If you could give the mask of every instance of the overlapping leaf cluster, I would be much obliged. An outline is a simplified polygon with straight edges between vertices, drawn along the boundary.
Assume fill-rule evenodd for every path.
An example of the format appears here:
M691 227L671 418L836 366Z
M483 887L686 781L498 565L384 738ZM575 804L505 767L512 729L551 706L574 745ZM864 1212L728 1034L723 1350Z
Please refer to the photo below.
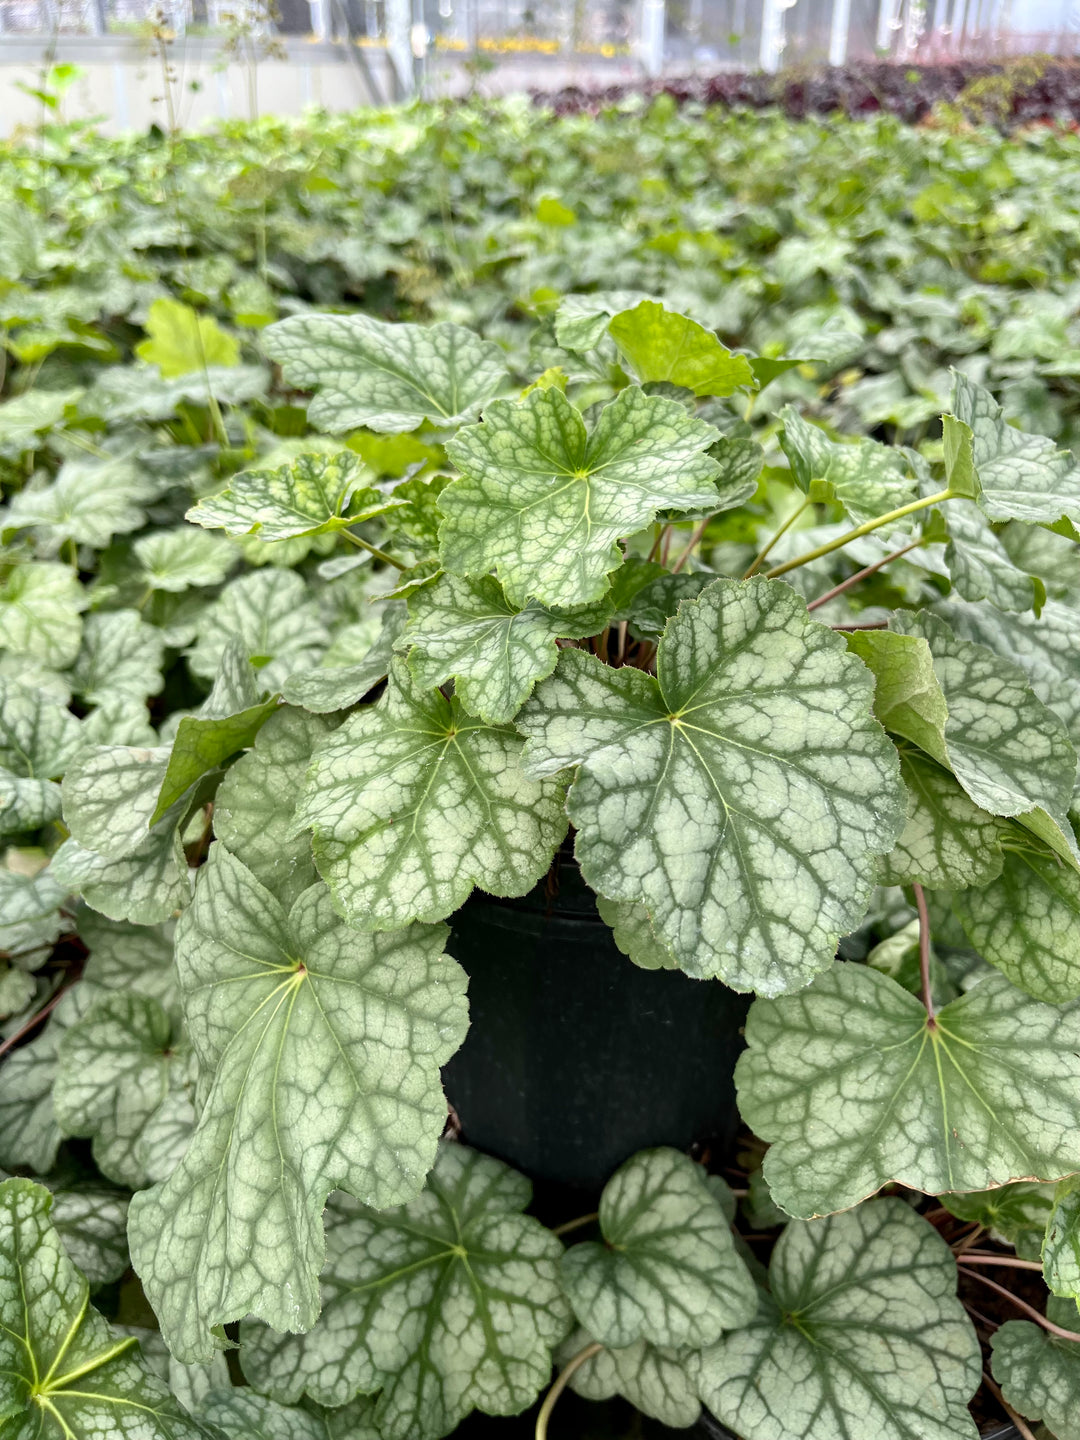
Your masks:
M947 180L990 155L1020 205L1075 143L1049 136L1001 155L987 138L903 137L903 169L820 194L823 158L804 155L796 210L755 165L753 226L720 179L749 132L652 113L639 132L665 136L672 175L599 188L555 237L526 204L544 160L497 131L482 165L470 156L479 113L465 106L441 129L397 116L364 122L365 150L323 183L361 121L319 121L325 151L314 169L287 156L228 170L231 209L210 205L217 141L169 142L172 201L151 203L162 157L54 135L40 156L12 160L21 190L51 189L48 207L28 206L0 290L10 363L0 413L4 498L0 568L0 981L0 1166L29 1174L4 1185L4 1414L19 1426L169 1436L253 1433L437 1440L473 1409L511 1415L533 1403L558 1355L583 1395L621 1395L671 1425L693 1424L702 1401L748 1440L965 1435L980 1366L946 1246L890 1185L937 1196L1020 1248L1064 1301L1079 1298L1080 848L1076 842L1080 475L1072 456L1072 309L1051 284L1037 337L1011 295L1071 232L1050 205L1027 206L995 264L972 241L962 296L937 260L961 226ZM439 1073L468 1030L467 974L445 951L446 922L474 891L518 898L543 880L572 827L575 858L628 961L755 993L737 1078L742 1118L770 1148L753 1193L784 1229L766 1275L732 1236L733 1197L683 1156L661 1148L629 1160L603 1193L599 1232L568 1249L527 1213L529 1184L493 1159L439 1140L447 1118ZM993 1364L1008 1399L1064 1433L1080 1363L1063 1334L1002 1327ZM133 1342L90 1309L87 1284L140 1286L161 1327ZM570 175L627 153L612 118L564 125ZM429 246L431 216L448 211L430 173L455 186L457 292ZM52 235L64 196L79 219L86 273L65 274ZM343 213L377 184L383 202L343 241ZM237 1326L247 1390L230 1389L221 1353ZM125 255L167 252L156 272L116 261L109 242L123 228ZM767 153L791 128L769 120L755 130ZM81 166L112 155L89 189Z

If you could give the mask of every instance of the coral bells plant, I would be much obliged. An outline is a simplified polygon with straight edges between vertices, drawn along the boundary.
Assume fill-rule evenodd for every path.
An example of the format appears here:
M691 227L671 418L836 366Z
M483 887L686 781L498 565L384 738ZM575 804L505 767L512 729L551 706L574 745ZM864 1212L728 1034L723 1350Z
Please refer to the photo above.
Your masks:
M1066 602L1080 513L1080 471L1050 440L1012 427L989 392L957 370L950 408L917 449L838 435L791 403L761 417L762 391L806 362L733 352L687 315L621 291L564 298L527 384L500 346L450 322L427 327L304 310L261 331L280 403L306 409L307 432L190 484L183 522L164 499L185 478L117 446L95 461L95 505L77 519L71 470L10 500L0 635L44 667L2 670L2 821L24 863L2 873L9 988L62 954L50 1018L0 1069L0 1161L29 1174L0 1184L0 1382L14 1435L313 1436L441 1440L471 1411L515 1415L545 1392L539 1435L566 1384L595 1400L617 1394L673 1427L693 1426L703 1406L745 1440L953 1440L978 1434L969 1406L988 1363L994 1393L1068 1440L1080 1409L1080 938L1075 631ZM736 1077L742 1148L705 1166L673 1146L627 1155L590 1214L550 1229L529 1213L530 1181L450 1132L440 1072L469 1032L468 953L447 953L448 921L475 896L525 897L569 846L626 963L752 995ZM971 1314L1021 1269L1041 1271L1055 1298L1048 1316L1019 1295L985 1362ZM159 1328L111 1327L86 1296L125 1273L126 1250ZM237 360L202 321L226 377Z

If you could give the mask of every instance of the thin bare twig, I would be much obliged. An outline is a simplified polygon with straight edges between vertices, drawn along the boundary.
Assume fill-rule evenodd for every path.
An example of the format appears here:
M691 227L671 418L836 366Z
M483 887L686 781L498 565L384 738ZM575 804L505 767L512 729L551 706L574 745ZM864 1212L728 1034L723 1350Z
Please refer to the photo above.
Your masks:
M808 604L807 611L813 611L845 592L864 579L869 577L894 560L898 559L924 543L922 537L896 550L874 563L865 567Z

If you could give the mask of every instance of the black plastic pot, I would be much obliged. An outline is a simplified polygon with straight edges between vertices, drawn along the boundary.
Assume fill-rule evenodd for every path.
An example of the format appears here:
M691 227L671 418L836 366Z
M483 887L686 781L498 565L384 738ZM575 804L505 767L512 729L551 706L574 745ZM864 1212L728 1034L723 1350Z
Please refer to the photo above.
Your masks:
M719 1422L708 1411L703 1411L692 1432L667 1431L672 1436L691 1433L704 1437L708 1440L738 1440L738 1437ZM1021 1440L1020 1432L1010 1423L997 1425L981 1432L981 1440Z
M444 1069L444 1083L467 1143L506 1160L539 1184L538 1198L565 1190L595 1194L623 1160L640 1149L665 1143L685 1150L697 1142L721 1156L730 1147L738 1121L732 1076L749 999L714 981L695 981L676 971L644 971L619 952L573 859L564 858L543 883L521 900L501 900L476 892L453 920L449 949L469 974L471 1027L463 1047Z

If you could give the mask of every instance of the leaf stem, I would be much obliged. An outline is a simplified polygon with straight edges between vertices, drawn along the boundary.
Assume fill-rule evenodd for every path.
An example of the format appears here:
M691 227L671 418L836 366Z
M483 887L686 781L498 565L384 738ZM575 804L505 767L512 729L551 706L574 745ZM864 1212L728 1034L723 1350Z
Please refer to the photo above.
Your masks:
M552 1385L541 1407L535 1426L535 1440L546 1440L548 1423L556 1402L577 1369L589 1359L602 1350L603 1346L598 1342L591 1342L576 1354L561 1371Z
M986 1252L968 1251L958 1258L965 1264L998 1265L1011 1268L1029 1270L1042 1273L1042 1266L1040 1262L1022 1259L1014 1256L1000 1256Z
M671 573L676 574L680 572L691 554L703 536L713 516L709 515L700 521L691 533L686 546L680 554L672 567Z
M914 894L919 921L919 949L922 996L928 1018L927 1022L928 1028L936 1028L936 1022L932 996L930 976L930 925L928 909L923 888L918 882L914 882L912 887Z
M807 611L812 611L824 605L863 580L870 577L886 565L925 543L921 537L908 544L895 550L878 561L865 567L808 604Z
M597 1220L600 1212L592 1212L573 1219L552 1228L552 1233L557 1236L563 1235Z
M1022 1311L1051 1334L1069 1342L1080 1343L1080 1334L1062 1328L1012 1292L992 1280L975 1269L969 1269L967 1273L973 1278L1008 1299Z
M357 547L363 549L376 558L394 567L400 571L404 571L407 568L405 564L378 548L372 545L348 529L343 529L338 532Z
M950 490L946 489L931 496L920 499L864 523L807 553L770 569L766 574L766 578L775 578L838 549L856 539L871 533L875 530L919 511L958 497Z
M805 511L811 503L808 496L802 502L774 533L757 555L742 577L744 580L750 578L767 557L778 541Z

